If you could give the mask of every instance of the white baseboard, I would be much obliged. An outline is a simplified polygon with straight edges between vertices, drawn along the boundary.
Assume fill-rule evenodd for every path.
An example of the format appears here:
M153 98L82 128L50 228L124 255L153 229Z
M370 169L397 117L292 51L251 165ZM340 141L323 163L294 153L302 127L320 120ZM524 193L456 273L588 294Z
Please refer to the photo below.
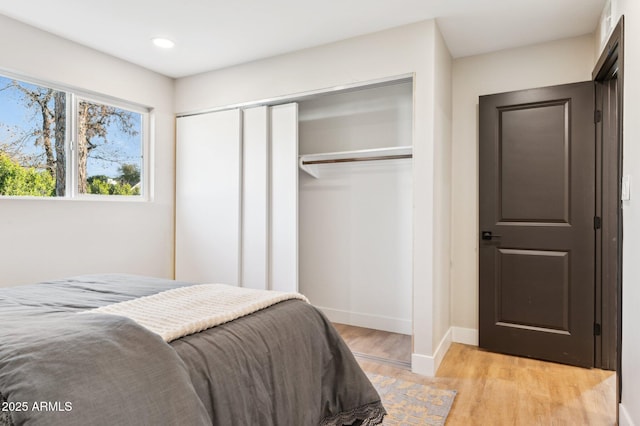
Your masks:
M411 371L414 373L429 377L434 377L436 369L434 368L435 364L434 357L415 353L413 353L411 357Z
M369 314L346 311L322 307L319 308L328 318L332 322L392 332L409 335L412 335L412 325L411 320L381 316Z
M452 327L452 341L456 343L460 343L469 345L478 346L479 338L479 333L477 329L466 328L460 327Z
M452 329L450 328L440 342L440 343L435 351L433 356L429 356L415 353L412 354L412 372L418 374L430 377L434 377L452 342Z
M622 426L635 426L635 424L631 418L631 417L623 404L619 404L619 425Z
M434 353L434 376L437 371L440 365L451 345L452 341L452 328L450 328L445 334L441 340L440 343Z

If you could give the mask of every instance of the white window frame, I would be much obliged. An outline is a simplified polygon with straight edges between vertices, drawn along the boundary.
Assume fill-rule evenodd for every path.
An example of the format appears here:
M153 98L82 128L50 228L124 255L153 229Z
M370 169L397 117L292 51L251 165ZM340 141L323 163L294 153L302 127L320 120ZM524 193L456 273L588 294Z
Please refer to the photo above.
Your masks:
M76 199L113 200L123 201L139 200L150 201L149 181L150 157L150 123L151 109L123 101L94 95L89 95L77 92L70 94L71 101L67 104L68 113L71 106L70 114L74 118L70 124L71 130L67 135L66 146L71 162L67 161L68 184L72 187L67 188L65 196ZM78 123L78 106L80 101L106 105L141 114L141 168L140 172L141 182L140 195L130 195L82 194L78 193L78 151L77 147Z
M73 87L61 85L7 71L0 70L0 76L26 83L48 88L66 93L67 128L65 133L66 183L64 196L39 197L35 196L10 196L0 195L0 200L10 199L55 200L89 200L131 202L152 201L153 188L150 170L152 169L152 127L154 119L153 108L146 106L109 96L91 92ZM78 190L77 131L78 121L77 116L78 104L81 100L110 106L141 114L142 120L140 128L141 134L141 153L142 157L140 174L141 178L140 195L79 194Z

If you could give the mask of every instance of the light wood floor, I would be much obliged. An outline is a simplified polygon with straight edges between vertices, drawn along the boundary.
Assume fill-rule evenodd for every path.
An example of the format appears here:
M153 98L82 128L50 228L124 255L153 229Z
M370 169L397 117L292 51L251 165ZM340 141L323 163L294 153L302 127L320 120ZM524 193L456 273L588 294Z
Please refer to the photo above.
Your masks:
M410 359L411 349L411 337L355 327L336 324L338 330L354 353L364 371L391 376L444 389L452 389L458 392L446 425L588 425L607 426L616 424L616 407L615 396L616 378L613 372L594 369L587 369L487 352L473 346L452 343L434 379L414 374L394 361ZM391 362L378 359L390 356Z

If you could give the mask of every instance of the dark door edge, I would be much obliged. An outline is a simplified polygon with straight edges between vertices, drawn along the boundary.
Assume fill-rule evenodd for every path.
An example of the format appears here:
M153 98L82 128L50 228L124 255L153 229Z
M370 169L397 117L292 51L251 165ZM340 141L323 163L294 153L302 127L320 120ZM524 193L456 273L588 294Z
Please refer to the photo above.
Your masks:
M592 74L593 81L604 82L614 79L618 79L618 87L616 93L618 114L616 122L617 130L617 146L613 147L617 152L610 164L603 164L603 175L606 174L615 179L618 184L616 203L612 202L602 206L603 214L608 213L615 221L617 226L610 226L602 230L602 242L615 237L617 242L617 249L611 251L602 258L602 264L607 263L611 271L615 271L615 278L601 281L601 290L615 296L608 299L616 301L615 309L610 310L610 314L602 318L603 326L615 333L615 344L601 348L617 360L615 366L617 381L617 402L621 402L622 386L621 372L622 368L621 359L622 337L622 239L623 235L622 222L622 211L620 199L620 183L622 176L623 117L624 69L624 15L618 22L597 62ZM603 294L596 294L596 300L602 301Z

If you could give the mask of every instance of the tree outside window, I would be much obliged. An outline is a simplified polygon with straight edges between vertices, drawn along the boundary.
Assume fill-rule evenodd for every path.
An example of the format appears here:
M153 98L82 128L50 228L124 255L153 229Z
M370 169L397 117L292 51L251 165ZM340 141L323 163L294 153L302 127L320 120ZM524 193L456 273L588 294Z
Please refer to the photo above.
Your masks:
M143 128L144 114L93 100L77 99L75 94L61 91L0 76L0 195L11 196L39 196L43 197L80 196L85 194L137 196L141 194L143 186L141 171L143 163ZM72 128L77 129L77 135L68 138L67 132ZM66 143L70 139L74 155L69 155ZM77 182L77 187L70 191L68 179ZM75 103L75 108L68 108L71 102ZM70 110L76 111L72 116Z

